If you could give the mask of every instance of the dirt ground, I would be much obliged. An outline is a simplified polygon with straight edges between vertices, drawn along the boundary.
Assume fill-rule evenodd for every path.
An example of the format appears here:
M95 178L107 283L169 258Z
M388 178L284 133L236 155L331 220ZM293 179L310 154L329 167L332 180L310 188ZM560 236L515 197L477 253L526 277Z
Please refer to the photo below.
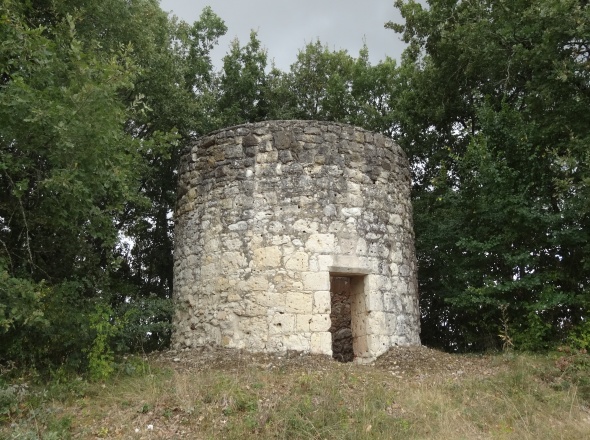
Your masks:
M155 354L150 359L164 367L170 367L177 371L214 369L230 371L240 371L247 367L257 367L263 369L304 370L318 370L332 368L337 365L353 365L352 363L342 364L327 356L306 354L297 352L289 352L282 354L252 353L241 350L206 347L196 349L177 351L172 350ZM434 377L444 380L466 376L476 376L483 377L495 374L506 367L497 357L489 355L461 355L451 354L425 347L394 347L367 366L388 371L395 377L417 380Z

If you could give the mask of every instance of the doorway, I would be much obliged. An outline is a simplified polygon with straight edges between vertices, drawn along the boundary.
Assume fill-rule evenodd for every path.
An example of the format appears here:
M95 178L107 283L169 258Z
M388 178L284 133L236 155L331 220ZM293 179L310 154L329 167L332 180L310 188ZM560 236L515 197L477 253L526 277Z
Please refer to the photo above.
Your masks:
M331 324L330 330L332 337L332 348L333 358L341 362L351 362L356 357L361 357L367 352L366 335L366 314L364 284L364 276L334 274L330 273L331 310L330 314Z

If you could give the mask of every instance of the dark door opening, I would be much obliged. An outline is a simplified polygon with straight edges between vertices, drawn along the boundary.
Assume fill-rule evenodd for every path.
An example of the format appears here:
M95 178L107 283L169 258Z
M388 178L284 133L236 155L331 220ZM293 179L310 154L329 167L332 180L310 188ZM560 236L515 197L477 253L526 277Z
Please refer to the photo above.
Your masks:
M332 348L333 358L341 362L350 362L354 359L353 344L353 339L351 321L351 286L350 277L340 276L330 276L331 306L331 313L330 311L331 326L329 330L332 335Z
M354 275L330 273L331 310L330 317L331 321L332 347L333 358L342 362L350 362L357 358L364 358L368 355L367 336L367 313L365 305L366 298L365 285L365 275Z

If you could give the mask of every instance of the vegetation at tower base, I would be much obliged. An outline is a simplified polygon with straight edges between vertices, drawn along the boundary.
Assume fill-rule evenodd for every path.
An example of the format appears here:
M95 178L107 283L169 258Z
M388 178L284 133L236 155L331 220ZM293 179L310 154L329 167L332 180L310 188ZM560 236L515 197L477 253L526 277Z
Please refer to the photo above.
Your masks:
M569 340L588 346L590 293L590 208L589 201L590 166L590 7L587 2L571 0L493 1L429 1L427 8L413 1L396 1L406 25L388 24L409 43L400 72L406 84L396 106L400 127L398 141L414 161L414 204L423 316L422 339L424 343L454 350L479 350L504 344L524 349L540 349L558 341Z

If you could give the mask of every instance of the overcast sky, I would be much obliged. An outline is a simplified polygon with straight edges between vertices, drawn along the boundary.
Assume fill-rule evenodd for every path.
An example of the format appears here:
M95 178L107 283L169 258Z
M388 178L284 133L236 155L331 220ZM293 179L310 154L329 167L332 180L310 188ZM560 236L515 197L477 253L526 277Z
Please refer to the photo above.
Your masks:
M213 61L216 67L221 67L221 59L228 49L231 40L237 37L242 45L248 43L250 31L255 29L263 46L267 49L269 61L274 59L276 66L285 72L295 60L298 52L308 43L319 40L333 50L345 49L353 56L357 57L364 40L368 46L371 62L374 64L388 56L399 60L405 46L397 33L383 27L386 21L402 22L397 10L393 5L394 0L197 0L161 0L161 6L164 11L170 12L187 22L196 21L204 7L211 6L213 10L225 23L228 28L227 35L220 40L219 48L213 53Z

